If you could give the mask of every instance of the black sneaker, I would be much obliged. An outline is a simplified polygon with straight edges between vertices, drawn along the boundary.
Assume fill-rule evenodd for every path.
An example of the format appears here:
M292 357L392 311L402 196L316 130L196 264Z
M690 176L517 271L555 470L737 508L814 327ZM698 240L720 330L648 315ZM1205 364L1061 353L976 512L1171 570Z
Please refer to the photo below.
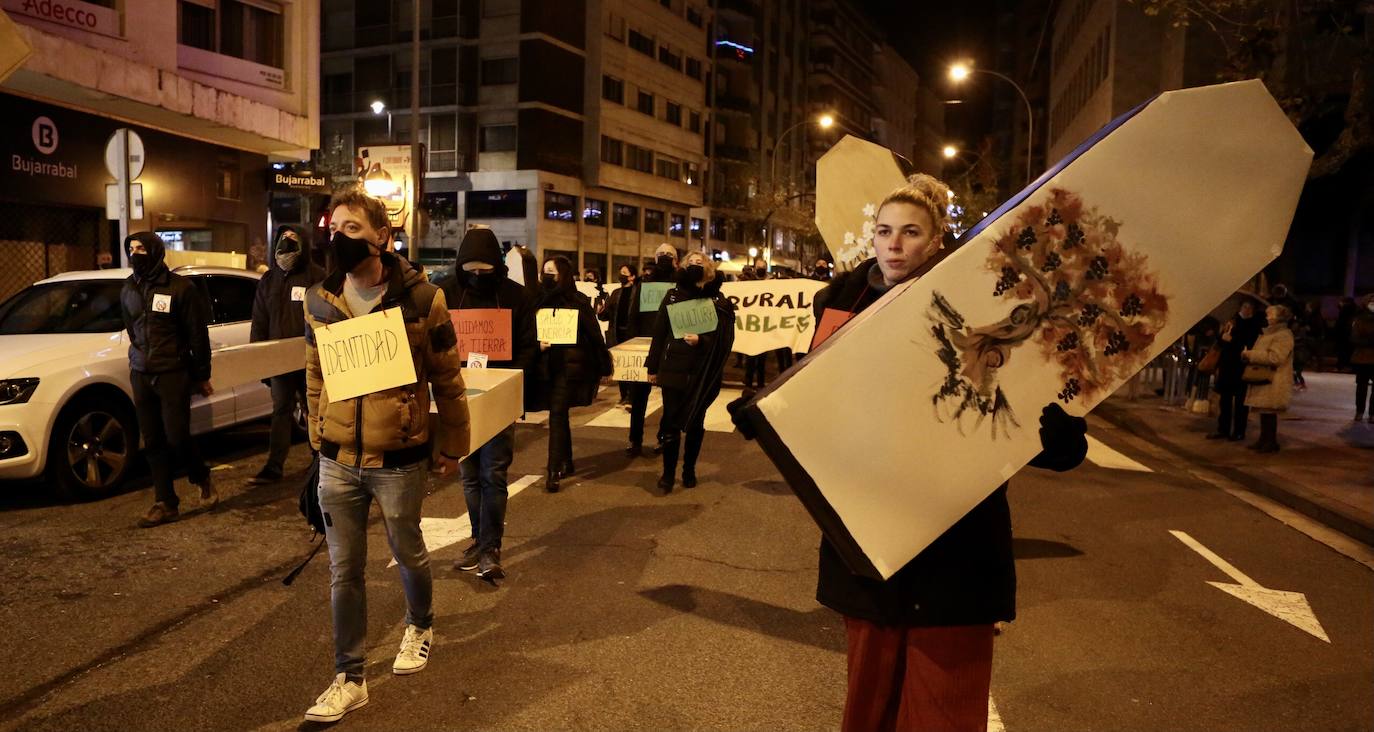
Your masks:
M630 458L636 458L644 456L642 444L638 443L629 443L625 449L626 456Z
M681 481L684 488L693 488L697 486L697 479L694 471L683 470Z
M671 493L675 482L672 476L661 476L657 482L658 487L666 494Z
M505 575L499 563L500 555L500 550L492 550L482 554L479 560L479 565L477 569L477 577L490 580L504 579Z
M283 474L278 470L265 467L255 475L247 480L248 485L261 485L277 483L282 479Z
M461 558L454 562L454 569L461 571L470 571L478 568L479 564L480 552L478 545L475 541L465 549Z
M177 508L168 506L165 502L156 502L137 523L140 528L149 528L168 523L175 522L179 517L179 513Z

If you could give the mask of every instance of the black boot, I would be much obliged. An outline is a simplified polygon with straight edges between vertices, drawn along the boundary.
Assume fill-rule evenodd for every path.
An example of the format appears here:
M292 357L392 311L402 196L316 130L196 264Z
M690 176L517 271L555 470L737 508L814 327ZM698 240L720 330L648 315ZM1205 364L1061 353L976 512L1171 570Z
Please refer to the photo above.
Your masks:
M555 493L559 491L560 487L560 480L561 476L558 470L548 470L546 476L546 491L550 493Z
M704 437L704 431L690 430L686 434L683 459L682 478L682 483L685 488L694 488L697 484L695 466L700 453Z
M663 464L663 472L658 482L658 486L666 493L671 492L675 479L679 450L679 442L676 435L661 443Z

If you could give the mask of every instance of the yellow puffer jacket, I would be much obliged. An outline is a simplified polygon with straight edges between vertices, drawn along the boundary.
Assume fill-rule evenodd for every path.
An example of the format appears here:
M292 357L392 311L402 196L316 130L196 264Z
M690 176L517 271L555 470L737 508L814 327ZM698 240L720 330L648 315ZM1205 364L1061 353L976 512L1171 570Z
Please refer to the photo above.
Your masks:
M305 300L307 397L310 442L321 454L343 464L366 468L406 466L438 454L461 459L469 451L470 423L456 338L443 293L403 259L386 252L382 259L389 272L389 285L374 313L400 307L418 380L413 384L384 390L345 400L331 401L325 384L316 347L316 330L353 317L343 295L344 273L334 273L307 291ZM438 432L431 440L429 410L431 385L438 412Z

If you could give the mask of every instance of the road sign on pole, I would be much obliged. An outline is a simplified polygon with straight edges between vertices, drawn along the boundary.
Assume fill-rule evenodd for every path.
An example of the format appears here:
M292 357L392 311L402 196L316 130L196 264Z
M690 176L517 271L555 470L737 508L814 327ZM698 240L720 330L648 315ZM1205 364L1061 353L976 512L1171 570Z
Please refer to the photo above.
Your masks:
M107 185L107 217L119 220L119 231L121 266L128 266L127 253L123 249L123 242L129 236L129 220L141 220L144 216L141 184L132 183L143 171L145 164L144 144L138 134L127 128L119 128L111 136L105 148L105 161L107 169L117 182Z

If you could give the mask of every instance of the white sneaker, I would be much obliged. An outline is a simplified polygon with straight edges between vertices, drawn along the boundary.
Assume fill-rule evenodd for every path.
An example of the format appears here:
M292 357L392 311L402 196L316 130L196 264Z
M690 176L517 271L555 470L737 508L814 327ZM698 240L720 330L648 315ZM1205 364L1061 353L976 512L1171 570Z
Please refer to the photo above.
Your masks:
M433 640L433 634L432 629L421 630L416 625L407 625L401 645L393 665L393 672L397 675L403 675L412 674L420 671L427 665Z
M315 704L305 713L305 720L315 722L336 722L348 713L367 705L369 700L366 682L359 684L347 681L345 674L340 673L322 695L318 697Z

